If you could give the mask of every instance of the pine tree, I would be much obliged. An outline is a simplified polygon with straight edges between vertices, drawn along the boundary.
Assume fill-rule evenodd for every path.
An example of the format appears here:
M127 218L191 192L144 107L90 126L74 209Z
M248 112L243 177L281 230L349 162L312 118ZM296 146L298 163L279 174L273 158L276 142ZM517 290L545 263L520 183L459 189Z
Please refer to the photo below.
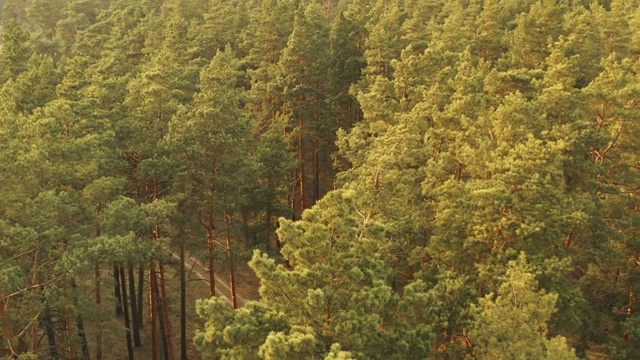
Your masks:
M261 280L261 300L233 314L221 311L219 302L209 301L200 303L199 310L206 322L206 333L197 334L196 341L207 356L223 356L233 354L247 354L253 359L256 353L266 359L323 356L337 352L338 347L359 357L372 358L424 358L429 352L430 329L426 326L411 326L402 312L412 307L402 304L398 295L388 286L391 273L380 257L382 229L374 222L352 211L358 195L353 191L334 191L303 214L303 219L296 222L282 220L278 234L283 244L282 253L290 266L279 265L267 256L256 252L250 264ZM249 314L256 319L251 325L245 325Z
M0 70L0 84L4 84L7 80L16 78L19 74L27 69L27 63L33 52L33 46L30 40L30 34L26 31L15 21L11 20L2 25L2 35L1 39L2 47L0 53L0 65L2 70Z
M231 224L248 198L248 190L252 181L250 176L252 167L250 154L245 153L251 135L248 119L241 108L243 102L242 91L238 88L239 76L239 62L234 56L229 46L225 51L217 54L208 66L203 69L199 85L200 91L195 98L192 109L182 108L171 122L166 141L171 152L177 157L174 161L185 164L180 170L180 188L185 192L179 195L183 201L190 202L191 216L194 222L200 222L207 232L211 296L215 296L214 260L216 239L214 235L215 226L221 217L224 221L225 248L230 269L231 299L233 307L237 307L234 274L234 256L231 238L235 236ZM197 196L197 201L190 199Z
M547 340L547 323L553 314L557 294L549 294L542 290L537 291L537 283L527 267L525 256L521 255L517 262L510 262L503 282L500 286L496 295L490 294L479 300L479 306L474 307L474 322L469 334L475 345L473 349L473 358L480 359L517 359L524 358L551 359L577 359L573 350L567 344L565 338L558 336Z

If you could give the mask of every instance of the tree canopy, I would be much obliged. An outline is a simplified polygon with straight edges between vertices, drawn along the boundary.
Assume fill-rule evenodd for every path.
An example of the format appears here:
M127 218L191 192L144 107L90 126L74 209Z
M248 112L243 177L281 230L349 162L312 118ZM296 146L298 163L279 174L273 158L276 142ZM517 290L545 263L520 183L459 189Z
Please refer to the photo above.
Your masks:
M133 360L142 329L148 330L150 358L174 358L175 343L185 360L191 336L199 357L214 359L573 359L597 356L615 359L640 358L640 322L636 313L640 274L640 163L640 0L131 0L0 0L0 357L109 358L120 348ZM198 331L187 336L186 289L187 258L202 262L210 298L197 300ZM247 261L259 282L259 296L241 305L237 273ZM181 293L180 341L172 341L172 292ZM228 299L216 297L221 274L229 284ZM178 290L165 273L173 267L181 276Z

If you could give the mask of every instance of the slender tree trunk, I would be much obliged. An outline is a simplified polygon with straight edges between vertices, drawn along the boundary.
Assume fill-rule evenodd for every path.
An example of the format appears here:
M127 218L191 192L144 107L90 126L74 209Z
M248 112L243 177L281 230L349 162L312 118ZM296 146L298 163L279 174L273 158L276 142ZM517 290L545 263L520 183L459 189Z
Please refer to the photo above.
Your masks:
M317 136L315 137L314 144L313 160L314 172L314 187L313 200L312 205L316 203L319 199L320 195L320 157L319 140Z
M40 255L40 248L35 249L34 259L33 272L31 282L32 286L36 285L38 278L39 261ZM32 326L31 333L31 351L35 353L38 348L38 326Z
M173 359L174 355L173 347L172 334L168 308L168 304L166 292L165 278L164 273L165 275L164 269L163 262L159 260L160 289L161 293L161 299L164 316L164 326L166 334L167 351L169 355L168 360Z
M299 189L300 195L300 215L306 208L306 179L304 159L303 139L302 132L302 121L300 121L300 127L298 157L300 163L299 166L299 172L300 176L299 180L300 190Z
M230 286L230 298L233 309L237 309L236 289L235 282L235 273L233 257L231 246L230 223L230 216L225 213L225 225L226 243L228 259L229 266Z
M268 254L270 250L271 236L271 222L272 218L271 209L271 203L269 200L269 203L267 207L265 218L266 241L266 251Z
M158 347L157 338L157 322L155 289L156 287L156 278L154 262L151 260L149 267L149 307L151 327L151 350L152 360L158 360L158 355L157 351Z
M124 266L119 266L120 281L122 298L122 308L123 312L126 331L126 337L128 356L128 360L134 360L133 344L132 339L131 332L131 328L128 307L127 303L128 299L127 295L126 280Z
M167 337L165 323L165 315L163 311L162 297L160 295L158 282L156 278L154 291L156 300L156 311L158 318L162 346L163 354L165 360L170 360L170 355L168 350Z
M300 175L299 168L297 168L293 171L292 178L293 179L291 192L289 200L289 206L291 210L291 220L295 221L297 218L298 210L297 212L298 198L298 190L300 186Z
M183 242L180 246L180 330L181 352L181 360L187 360L187 343L186 320L186 280L185 257L185 246Z
M207 227L206 226L207 231L208 251L208 262L209 284L210 296L214 297L216 292L215 279L214 254L214 243L213 222L211 218Z
M8 300L3 298L0 302L0 332L5 343L7 348L11 349L13 347L15 336L13 325L9 317ZM35 328L35 332L37 336L37 327L34 322L32 329Z
M134 347L140 347L141 345L140 333L138 325L138 317L137 302L135 284L135 275L133 265L129 264L128 268L129 282L129 296L131 307L131 320L133 331Z
M77 333L80 340L82 352L82 356L83 360L90 360L89 344L88 343L83 319L80 313L76 315L76 319ZM75 306L78 306L77 285L73 277L70 284L72 289L73 295L73 301ZM75 349L73 352L75 358Z
M99 310L101 307L101 289L100 266L97 262L94 267L95 291L95 302ZM102 352L102 320L100 316L99 316L97 324L96 335L96 360L102 360L103 355Z
M316 203L319 198L319 180L320 176L319 165L319 135L320 135L318 130L321 121L320 114L321 94L323 90L320 82L316 82L315 87L316 88L314 119L314 123L316 127L314 134L313 157L313 192L312 205Z
M119 266L115 264L114 263L113 268L114 285L115 305L115 309L116 315L120 316L121 315L123 314L122 301L121 290L119 272Z
M55 330L53 326L53 321L50 308L48 304L45 304L45 307L42 319L42 324L45 329L45 333L46 333L49 345L49 353L50 359L55 360L59 360L60 358L58 351L56 336Z
M89 345L86 337L86 333L83 320L81 316L79 314L76 318L76 323L78 332L78 336L80 337L82 353L82 359L85 360L90 360L91 358L90 359Z
M67 316L65 320L65 336L68 346L67 350L69 355L67 359L74 360L77 358L77 353L72 341L71 342L72 324L71 318Z
M143 313L144 295L143 297L144 289L144 281L145 271L144 267L141 263L138 268L138 294L137 292L138 300L138 304L137 308L138 312L137 314L138 320L138 325L141 330L144 326L143 322L144 316L143 318Z

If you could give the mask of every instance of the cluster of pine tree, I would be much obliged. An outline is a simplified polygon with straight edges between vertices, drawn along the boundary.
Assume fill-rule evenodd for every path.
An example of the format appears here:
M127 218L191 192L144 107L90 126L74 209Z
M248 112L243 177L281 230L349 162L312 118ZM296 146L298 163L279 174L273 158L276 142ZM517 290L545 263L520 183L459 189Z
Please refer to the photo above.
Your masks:
M130 360L140 342L140 326L151 326L151 358L175 358L168 310L165 269L176 255L181 276L181 358L186 360L185 252L200 256L208 266L209 294L216 295L215 272L228 274L231 299L211 298L197 303L203 325L194 340L204 359L573 359L596 356L618 359L640 358L640 319L635 313L640 285L640 151L640 77L640 0L0 0L0 357L109 359L108 349L125 342ZM237 307L234 270L250 249L256 249L250 264L260 280L260 300Z

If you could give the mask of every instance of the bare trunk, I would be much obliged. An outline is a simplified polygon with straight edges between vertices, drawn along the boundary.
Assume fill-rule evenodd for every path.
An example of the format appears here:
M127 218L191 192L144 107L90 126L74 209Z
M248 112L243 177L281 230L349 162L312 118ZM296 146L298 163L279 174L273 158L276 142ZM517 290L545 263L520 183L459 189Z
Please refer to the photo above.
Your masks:
M187 346L186 323L186 280L185 257L185 247L183 243L180 246L180 323L181 331L180 335L181 345L181 360L187 360Z
M319 200L320 194L320 169L319 140L316 136L314 143L313 161L314 171L314 182L313 205Z
M271 220L272 216L271 211L271 204L269 200L269 202L265 217L266 242L266 250L268 254L270 250L271 240Z
M297 169L291 174L292 180L292 186L291 193L288 200L292 218L291 219L295 221L297 217L298 189L300 185L300 176L299 169Z
M138 325L138 316L137 301L135 285L135 275L133 265L129 264L128 268L129 282L129 290L131 309L131 320L133 331L134 347L140 347L141 345L140 333Z
M129 308L127 304L128 299L127 294L126 280L124 266L119 266L120 281L122 298L122 305L123 312L126 331L126 339L128 355L128 360L134 360L133 344L132 340L129 313Z
M158 316L159 327L162 346L163 354L165 360L170 360L168 349L167 338L165 323L165 314L163 313L163 309L162 298L159 291L158 286L158 282L156 278L155 285L153 290L155 294L156 300L156 312Z
M0 302L0 328L1 332L5 345L8 349L12 349L14 343L15 335L12 322L9 316L8 301L7 299L2 299ZM37 336L37 327L34 323L33 327Z
M78 335L80 338L81 343L82 355L83 360L90 360L90 355L88 342L86 337L86 333L83 320L81 316L77 316L76 318L76 322L78 333Z
M166 334L167 351L169 356L167 359L169 360L173 359L173 346L171 326L169 317L167 297L166 293L166 289L164 271L164 267L162 261L159 261L159 270L160 282L161 300L163 309L164 317L164 326Z
M226 243L228 259L229 263L230 289L230 298L233 309L237 309L236 287L235 284L235 271L234 266L233 255L231 247L230 222L230 216L227 214L225 214L225 225Z
M76 318L77 334L80 339L83 360L90 360L89 346L86 335L83 318L80 314L76 314ZM77 285L73 277L70 284L73 292L73 301L75 306L78 306L77 289ZM77 357L76 356L75 350L73 350L73 358Z
M55 330L53 326L53 321L50 308L48 304L45 304L45 307L42 320L42 324L45 329L49 345L49 353L50 359L57 360L61 358L58 352L56 336Z
M137 295L138 299L138 304L137 308L138 312L137 315L138 319L138 325L141 330L144 324L143 319L143 308L144 300L143 302L144 284L144 267L141 263L138 268L138 291Z
M100 267L99 263L96 263L94 268L95 290L95 300L96 304L99 309L101 308L101 288ZM102 360L103 355L102 352L102 322L101 318L98 318L97 328L96 333L96 360Z
M215 279L214 256L214 236L212 226L207 227L208 237L208 270L209 276L210 296L215 296L216 289L215 284Z
M31 286L36 285L38 277L39 260L40 254L40 250L38 247L35 252L34 259L33 272L31 282ZM31 330L31 351L35 353L38 348L38 327L34 325Z
M71 360L75 360L77 356L76 355L76 350L70 338L72 330L72 325L70 317L66 317L65 322L65 331L64 333L68 347L67 346L67 351L69 355L67 358Z
M158 347L157 340L157 322L155 289L156 287L156 278L154 262L151 260L149 267L149 307L151 327L151 352L152 360L158 360L158 355L157 351Z
M299 181L300 189L299 188L300 196L300 215L306 208L306 179L304 159L303 139L302 132L302 122L300 122L300 131L299 140L298 159L300 163L299 166L300 177Z
M115 264L114 263L113 268L114 285L115 303L115 309L116 315L120 316L121 315L123 314L122 301L120 281L119 272L119 266Z

